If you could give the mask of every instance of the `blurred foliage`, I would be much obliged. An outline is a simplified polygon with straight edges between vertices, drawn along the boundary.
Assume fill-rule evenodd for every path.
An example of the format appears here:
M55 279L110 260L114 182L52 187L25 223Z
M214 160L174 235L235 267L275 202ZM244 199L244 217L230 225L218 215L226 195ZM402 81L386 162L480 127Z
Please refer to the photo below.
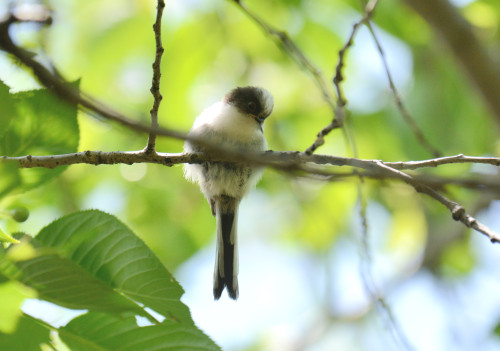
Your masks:
M76 152L78 146L79 134L76 118L77 107L60 101L46 90L31 91L9 94L9 88L0 81L0 107L2 111L1 118L2 129L0 133L0 154L5 155L20 156L32 154L36 155L66 153ZM0 183L0 197L20 188L26 190L36 187L61 174L65 168L51 169L39 169L11 170L11 166L2 164L0 167L7 176L5 180Z
M275 96L275 110L266 123L265 133L270 149L304 151L313 141L315 136L333 117L312 80L230 1L166 1L163 25L162 102L159 117L160 125L187 131L198 114L235 85L257 85L266 87ZM128 225L172 272L214 240L215 223L205 200L197 188L183 179L181 165L168 168L159 165L101 166L79 165L51 170L19 170L1 164L0 195L15 189L29 191L0 198L0 210L22 205L30 210L30 218L20 224L7 217L0 219L3 230L9 234L20 231L33 235L56 218L82 209L97 208L115 215ZM41 2L53 10L54 24L45 28L17 25L11 30L16 42L36 52L41 60L49 62L71 81L78 81L81 89L118 110L143 122L148 122L152 99L149 92L154 54L154 36L151 28L155 14L154 0L46 0ZM379 1L374 19L375 31L379 34L398 88L407 107L431 143L445 155L463 154L499 156L498 127L485 105L445 46L420 17L398 0ZM147 137L89 116L54 100L43 90L10 58L0 52L0 155L43 155L88 150L138 150L145 146ZM424 159L431 157L418 142L396 108L381 66L380 58L366 28L362 28L346 58L344 93L348 100L348 118L360 157L391 161ZM303 249L313 255L322 255L331 251L341 239L357 237L359 226L357 190L355 181L342 181L331 184L294 178L268 170L258 188L275 198L286 195L286 215L272 238L261 239ZM382 232L382 239L375 246L375 255L388 256L396 280L419 269L428 251L429 237L457 229L446 210L433 201L421 197L404 185L366 180L363 186L369 204L370 232ZM277 28L287 31L303 51L321 69L328 82L333 76L340 49L349 35L353 23L361 17L362 2L355 0L293 0L248 0L247 5ZM499 52L500 3L496 0L464 1L460 10L493 54ZM474 251L469 236L453 241L438 253L437 267L428 267L438 276L466 277L476 266ZM334 130L318 153L351 156L341 132ZM469 208L481 210L482 194L447 188L451 195ZM456 177L472 169L469 165L439 167L434 174ZM181 152L182 142L160 138L157 143L160 152ZM30 318L22 317L19 322L23 330L39 330ZM49 337L42 332L37 338L44 340ZM0 289L14 289L2 283Z

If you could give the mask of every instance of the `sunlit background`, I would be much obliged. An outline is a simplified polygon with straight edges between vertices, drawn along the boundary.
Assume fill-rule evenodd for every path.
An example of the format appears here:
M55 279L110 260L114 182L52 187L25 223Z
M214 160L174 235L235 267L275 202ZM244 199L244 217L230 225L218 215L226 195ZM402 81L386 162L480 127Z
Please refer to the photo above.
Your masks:
M357 184L355 180L330 183L296 178L268 169L257 189L242 202L239 219L240 297L235 303L224 294L220 301L213 302L212 283L215 248L215 221L198 187L183 180L182 168L139 164L130 166L72 166L50 184L4 201L21 203L32 212L27 223L0 222L10 232L18 230L34 234L57 217L81 209L96 208L116 215L148 244L186 290L182 300L189 306L196 324L226 350L308 350L437 350L499 350L500 338L494 331L500 320L500 249L478 233L471 233L452 220L446 209L400 183L366 181L362 188L367 201L369 255L363 250ZM238 84L263 86L275 96L275 108L264 129L271 150L305 150L333 116L313 80L230 1L178 0L166 2L163 25L164 52L162 67L160 125L187 132L197 114ZM149 92L154 56L154 32L155 0L89 0L3 1L0 12L6 15L9 5L43 4L53 11L53 25L43 28L30 24L15 25L12 33L19 44L38 53L38 59L57 68L68 80L79 81L84 91L129 116L148 123L152 99ZM379 4L373 21L397 87L405 104L432 143L446 155L498 155L500 151L493 119L452 56L423 20L397 0L384 0ZM362 28L346 60L344 89L348 100L349 124L360 157L391 161L425 159L431 157L417 141L395 107L379 53L367 28ZM320 68L329 83L334 74L339 52L361 14L362 4L356 0L247 0L247 5L265 20L286 31L310 59ZM139 150L145 146L147 137L80 113L80 150ZM495 0L468 1L454 1L488 47L499 49L500 4ZM452 189L450 195L477 212L478 219L500 232L500 203L481 193ZM15 61L0 52L0 78L15 91L38 88L37 84ZM32 300L24 304L24 311L59 325L66 323L75 312ZM341 131L333 131L319 153L353 157ZM159 152L182 152L182 142L161 138L158 142ZM464 165L443 167L440 174L454 176L470 169ZM390 313L375 303L378 293L389 307ZM493 167L477 167L476 173L497 173Z

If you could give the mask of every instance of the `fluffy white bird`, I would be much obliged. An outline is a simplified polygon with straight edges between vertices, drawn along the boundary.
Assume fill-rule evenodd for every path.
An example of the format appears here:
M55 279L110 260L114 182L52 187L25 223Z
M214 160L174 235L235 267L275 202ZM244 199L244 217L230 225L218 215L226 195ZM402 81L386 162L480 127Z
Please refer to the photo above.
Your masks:
M257 183L262 176L263 168L255 165L243 165L226 162L205 162L201 164L184 164L185 177L192 182L197 182L210 205L212 213L216 218L217 224L217 242L213 292L214 298L218 301L225 287L231 299L237 299L238 294L237 219L237 214L240 201ZM273 97L266 89L251 86L235 88L225 95L223 99L205 110L197 117L189 134L228 149L241 152L255 152L267 150L267 143L263 134L263 123L273 110ZM185 152L204 152L203 146L187 141L184 146Z

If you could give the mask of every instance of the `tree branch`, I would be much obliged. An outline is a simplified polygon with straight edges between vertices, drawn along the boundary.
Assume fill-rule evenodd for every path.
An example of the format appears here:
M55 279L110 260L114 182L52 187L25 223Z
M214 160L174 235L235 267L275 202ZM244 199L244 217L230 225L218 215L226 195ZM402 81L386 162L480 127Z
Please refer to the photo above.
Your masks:
M37 167L48 168L83 163L96 165L103 164L113 164L154 163L170 165L185 163L198 163L204 161L226 161L252 163L271 166L275 163L281 163L282 168L292 168L298 165L314 164L318 165L347 166L374 172L382 164L395 170L413 170L428 167L437 167L442 165L467 163L472 164L488 164L493 166L500 167L500 157L480 157L466 156L461 154L453 156L417 161L384 162L377 160L370 160L328 155L315 154L311 155L295 151L269 151L258 153L243 153L215 148L204 154L168 153L159 153L155 155L144 154L143 151L117 151L113 152L95 151L85 151L77 153L45 156L34 156L30 155L18 157L0 156L0 161L7 162L17 162L20 168L28 168ZM367 172L361 176L371 176Z
M403 0L409 5L427 21L437 32L441 34L442 39L447 43L455 56L462 66L469 77L476 86L481 94L484 100L496 117L496 121L500 123L500 62L491 55L487 51L475 34L471 25L448 0L435 0L431 1L413 0Z
M349 48L353 45L354 39L361 25L370 19L379 0L372 0L367 3L364 10L363 17L353 25L351 33L347 41L339 52L339 56L335 71L335 75L332 81L337 95L336 104L337 105L334 111L334 119L318 133L314 142L306 151L307 154L313 154L318 148L324 144L324 137L329 134L333 130L343 126L346 114L345 108L347 101L342 91L341 83L345 80L342 71L345 64L345 56Z
M409 175L400 171L394 169L388 166L384 165L382 161L375 161L380 167L380 169L385 171L389 174L392 174L407 183L414 187L417 192L425 193L426 194L443 204L451 212L453 220L460 221L469 228L472 228L488 237L492 243L500 242L500 236L489 228L481 224L473 217L467 213L461 205L449 199L428 186L422 184Z
M154 99L153 107L150 111L151 121L151 127L154 131L159 127L158 122L158 113L161 101L163 97L160 92L161 66L161 61L164 50L161 38L161 26L163 10L165 6L164 0L157 0L157 13L156 20L153 26L155 37L155 44L156 48L154 64L152 65L153 71L152 85L150 90ZM145 149L146 153L155 152L156 142L156 133L150 132L147 145Z
M459 155L449 156L432 159L418 161L396 162L385 162L386 165L395 169L402 170L408 170L429 167L436 167L441 165L450 164L462 163L481 164L488 164L494 166L500 166L500 157L482 157L466 156L462 154L457 154Z
M453 219L460 221L467 226L487 236L493 242L500 242L500 235L479 222L465 211L461 205L449 199L428 185L421 182L413 176L391 167L390 165L378 160L365 160L324 155L312 155L296 152L276 152L270 151L262 153L241 153L230 151L218 152L218 150L210 150L205 154L171 154L155 153L147 154L142 151L128 152L111 152L89 151L65 155L9 157L5 156L0 157L1 162L15 162L22 168L40 167L51 168L66 165L82 163L93 164L112 164L123 163L127 164L140 163L156 163L170 166L179 163L200 163L206 161L227 161L243 163L254 163L271 167L283 171L321 175L325 177L336 175L327 170L311 167L311 164L321 165L348 166L369 171L375 176L392 179L398 179L410 185L418 192L423 193L433 198L445 206L451 212ZM471 162L473 158L467 158L457 157L457 163ZM452 159L447 157L447 163L452 163ZM404 162L394 163L402 166ZM497 165L500 163L496 158Z

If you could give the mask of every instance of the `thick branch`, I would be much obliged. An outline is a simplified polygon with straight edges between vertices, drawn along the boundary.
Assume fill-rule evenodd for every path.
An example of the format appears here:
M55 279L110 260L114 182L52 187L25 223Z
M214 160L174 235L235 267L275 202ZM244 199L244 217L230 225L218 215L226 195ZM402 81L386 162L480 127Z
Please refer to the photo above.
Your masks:
M498 122L500 122L500 62L492 57L484 47L473 31L472 26L448 0L435 0L431 1L413 0L403 0L408 4L424 18L442 37L449 46L458 60L461 64L482 95L485 101L496 117Z

